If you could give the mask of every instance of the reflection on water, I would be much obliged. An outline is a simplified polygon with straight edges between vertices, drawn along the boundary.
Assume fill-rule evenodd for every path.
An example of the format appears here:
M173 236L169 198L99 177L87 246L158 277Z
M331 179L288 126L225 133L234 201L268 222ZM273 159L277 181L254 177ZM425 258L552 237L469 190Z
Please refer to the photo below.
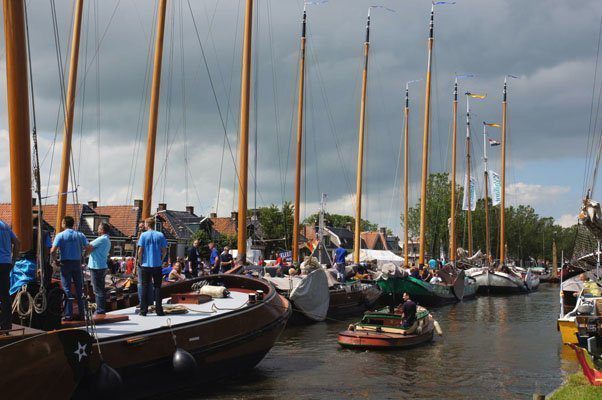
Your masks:
M564 374L575 371L577 366L574 354L562 347L560 336L556 329L556 319L559 309L557 286L542 285L538 293L505 297L483 297L455 305L431 310L443 329L444 337L438 337L429 345L404 351L384 352L343 350L336 344L337 333L354 320L324 323L290 329L285 331L274 348L255 370L244 376L222 382L202 390L175 396L184 399L212 398L217 399L337 399L341 398L364 399L389 399L410 398L433 399L463 399L470 398L507 399L530 398L534 392L548 393L560 385Z

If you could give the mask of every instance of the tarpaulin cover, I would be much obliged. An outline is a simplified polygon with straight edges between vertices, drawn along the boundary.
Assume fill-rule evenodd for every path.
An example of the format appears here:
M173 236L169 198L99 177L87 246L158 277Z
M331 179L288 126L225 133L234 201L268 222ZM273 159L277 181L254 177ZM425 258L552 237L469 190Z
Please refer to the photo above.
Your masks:
M22 286L32 282L35 282L36 278L36 264L29 260L24 259L16 262L10 274L10 288L9 293L12 295L21 289Z

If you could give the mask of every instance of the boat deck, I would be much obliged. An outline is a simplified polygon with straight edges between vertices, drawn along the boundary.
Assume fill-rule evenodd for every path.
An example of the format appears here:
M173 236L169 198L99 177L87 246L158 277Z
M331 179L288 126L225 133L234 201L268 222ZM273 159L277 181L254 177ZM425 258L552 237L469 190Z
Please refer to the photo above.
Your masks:
M228 313L246 306L249 297L247 292L241 292L231 289L229 297L225 298L214 299L209 302L201 304L180 304L188 309L188 313L178 314L167 314L164 316L158 316L153 313L149 313L146 317L136 314L136 307L131 307L124 309L107 313L109 315L126 315L130 319L107 324L99 325L96 328L99 340L106 339L139 332L143 332L154 329L168 326L168 318L172 327L194 321ZM169 298L163 299L163 304L167 304Z

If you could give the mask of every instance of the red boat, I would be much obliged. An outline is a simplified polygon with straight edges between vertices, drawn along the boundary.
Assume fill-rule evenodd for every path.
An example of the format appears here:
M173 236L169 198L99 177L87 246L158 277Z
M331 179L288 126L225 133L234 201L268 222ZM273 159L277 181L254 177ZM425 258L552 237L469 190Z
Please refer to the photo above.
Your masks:
M409 329L405 329L401 328L402 316L396 313L378 312L366 313L364 317L360 323L350 325L348 330L340 332L338 338L338 343L343 347L357 349L401 349L416 346L431 341L436 330L440 334L442 334L438 324L426 309L419 307L417 315L418 321Z
M598 370L594 364L587 350L574 344L566 344L573 348L577 356L579 362L582 368L584 374L590 383L595 386L602 386L602 371Z

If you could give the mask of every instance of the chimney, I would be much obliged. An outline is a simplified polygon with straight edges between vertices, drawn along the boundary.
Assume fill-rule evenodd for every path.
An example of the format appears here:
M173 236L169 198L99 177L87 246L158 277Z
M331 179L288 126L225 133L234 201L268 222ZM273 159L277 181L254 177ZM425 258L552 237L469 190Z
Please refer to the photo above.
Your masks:
M139 199L135 199L137 200L134 200L134 207L137 208L141 209L143 206L143 200Z
M186 206L186 212L190 214L194 214L194 206Z
M239 220L238 219L238 212L234 211L232 211L231 214L231 219L235 221Z
M93 209L97 208L97 201L88 201L88 206Z
M159 202L157 211L166 211L167 209L167 204L165 203L160 203Z
M379 230L380 233L386 237L387 235L387 228L385 227L380 227Z
M217 218L217 213L212 212L211 214L210 212L209 218Z

